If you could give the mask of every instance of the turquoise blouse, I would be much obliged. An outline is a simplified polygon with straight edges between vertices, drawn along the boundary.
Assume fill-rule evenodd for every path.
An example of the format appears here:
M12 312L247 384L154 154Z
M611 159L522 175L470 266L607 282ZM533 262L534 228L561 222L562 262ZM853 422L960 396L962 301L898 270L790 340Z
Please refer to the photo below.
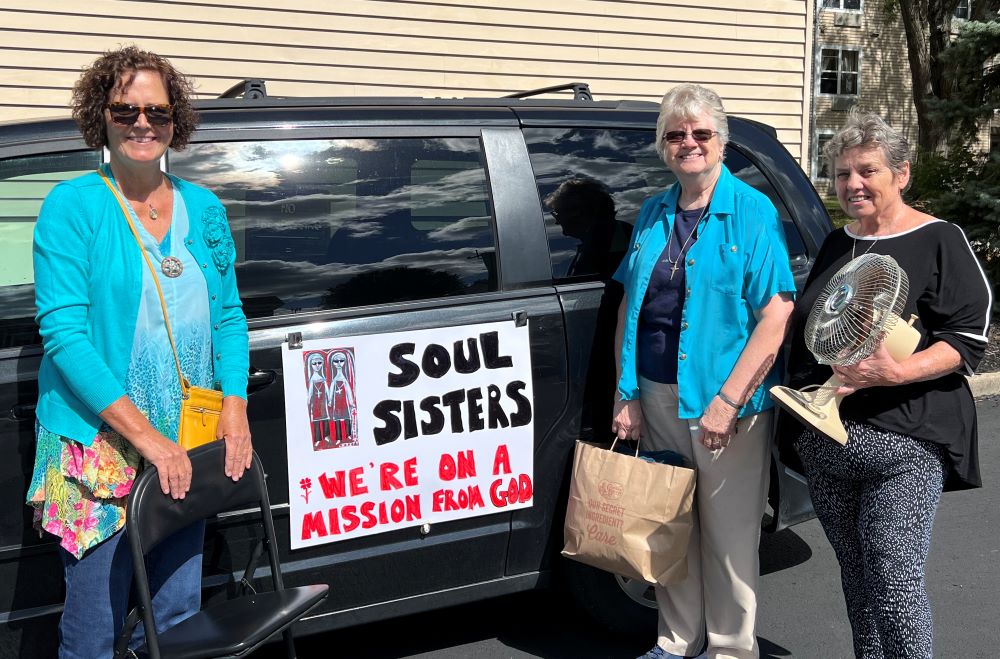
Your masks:
M699 225L698 239L690 249L684 263L687 285L681 320L677 374L680 419L699 419L731 372L757 324L754 312L764 307L775 294L796 292L781 224L776 209L765 195L739 180L723 165L708 211ZM639 399L636 351L639 314L654 266L662 253L673 226L680 186L676 183L663 192L645 200L632 233L631 247L613 277L625 286L626 306L618 391L623 400ZM740 412L740 416L752 415L774 406L766 391L780 380L780 370L777 364Z
M156 300L155 314L147 296L145 308L148 322L142 321L144 278L150 275L115 198L95 172L57 185L45 199L35 228L34 241L37 316L44 352L39 371L39 400L36 413L39 424L48 431L90 446L102 424L99 413L127 392L128 378L139 377L134 369L129 373L138 336L163 318ZM199 381L214 380L225 395L246 396L249 360L247 325L237 290L234 268L235 250L224 209L215 194L171 175L170 180L186 214L188 227L173 226L168 249L187 254L186 271L200 271L204 282L203 302L207 307L207 324L189 330L193 335L209 333L196 341L204 373L189 375ZM194 353L181 358L193 365ZM193 290L184 290L185 306ZM175 372L167 382L177 381Z

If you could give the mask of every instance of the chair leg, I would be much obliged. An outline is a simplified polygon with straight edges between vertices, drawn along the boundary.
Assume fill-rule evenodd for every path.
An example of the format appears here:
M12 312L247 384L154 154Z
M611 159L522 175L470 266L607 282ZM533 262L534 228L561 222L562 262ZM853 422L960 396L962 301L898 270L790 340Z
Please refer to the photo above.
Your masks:
M288 659L297 659L297 658L291 626L283 632L283 636Z

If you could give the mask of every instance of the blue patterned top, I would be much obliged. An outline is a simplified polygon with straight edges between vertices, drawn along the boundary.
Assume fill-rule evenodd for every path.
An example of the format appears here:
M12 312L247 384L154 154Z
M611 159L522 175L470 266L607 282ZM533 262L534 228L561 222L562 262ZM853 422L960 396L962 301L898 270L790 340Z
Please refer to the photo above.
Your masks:
M192 385L209 388L214 387L211 326L207 285L202 269L183 243L183 238L188 232L188 216L181 196L175 192L172 226L160 243L144 228L132 212L134 222L148 254L153 262L166 305L182 371ZM137 320L125 385L127 395L150 420L153 426L167 437L176 442L180 407L180 386L157 291L148 267L144 263L142 273L143 280ZM167 277L158 266L166 256L176 256L184 264L181 274L175 278Z

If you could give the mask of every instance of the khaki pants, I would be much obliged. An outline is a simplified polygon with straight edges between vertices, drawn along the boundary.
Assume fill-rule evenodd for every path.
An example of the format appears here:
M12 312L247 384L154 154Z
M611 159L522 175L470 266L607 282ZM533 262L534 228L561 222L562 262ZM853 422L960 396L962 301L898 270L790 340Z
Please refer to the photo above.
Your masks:
M759 564L758 549L761 520L768 490L770 445L773 415L771 411L740 419L737 432L726 449L713 452L700 443L697 420L678 419L677 385L659 384L640 377L641 403L643 414L643 446L649 450L673 450L687 457L698 471L695 505L695 522L688 549L688 578L677 584L655 588L659 609L658 644L670 653L695 656L708 640L708 658L758 658L755 628Z

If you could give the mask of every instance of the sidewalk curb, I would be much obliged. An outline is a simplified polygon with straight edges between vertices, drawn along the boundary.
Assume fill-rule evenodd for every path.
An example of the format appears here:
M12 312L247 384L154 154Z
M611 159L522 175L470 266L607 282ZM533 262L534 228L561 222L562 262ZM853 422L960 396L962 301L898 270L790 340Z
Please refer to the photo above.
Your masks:
M973 395L977 398L996 395L1000 394L1000 372L993 372L974 375L968 378Z

